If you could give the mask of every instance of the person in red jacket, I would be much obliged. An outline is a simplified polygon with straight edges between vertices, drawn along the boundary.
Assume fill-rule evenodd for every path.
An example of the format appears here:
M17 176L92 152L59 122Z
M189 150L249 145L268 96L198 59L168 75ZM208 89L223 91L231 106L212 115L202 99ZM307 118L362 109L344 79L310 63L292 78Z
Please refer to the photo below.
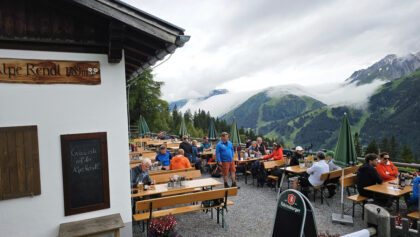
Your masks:
M390 161L389 160L389 154L385 152L384 152L380 154L380 164L379 162L376 168L378 173L383 180L383 182L386 182L395 179L399 172L398 171L395 165Z
M273 158L275 160L282 160L283 158L283 149L280 144L274 143L273 144L273 152L270 154L263 157L263 159L268 159Z

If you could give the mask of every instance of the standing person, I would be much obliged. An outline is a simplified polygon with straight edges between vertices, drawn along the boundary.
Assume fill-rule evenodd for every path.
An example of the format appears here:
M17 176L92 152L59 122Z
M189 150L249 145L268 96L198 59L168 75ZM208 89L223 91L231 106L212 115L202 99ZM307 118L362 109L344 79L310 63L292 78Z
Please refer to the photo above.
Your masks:
M295 149L295 152L293 152L289 165L292 166L299 165L299 161L300 159L304 159L303 152L303 148L301 146L297 146Z
M394 180L398 174L399 173L398 170L394 164L389 160L390 158L388 153L384 152L383 151L380 155L380 161L377 166L376 169L380 177L382 178L383 182L388 182L386 181Z
M263 155L266 155L267 154L266 147L263 143L262 139L263 138L259 137L257 139L257 144L259 152Z
M228 182L228 177L230 171L232 183L232 187L237 187L236 182L236 177L235 173L236 171L233 160L234 154L234 149L232 144L229 140L229 134L226 132L222 132L221 140L219 142L216 147L216 154L218 165L222 167L222 173L224 181L224 187L227 188L229 187Z
M172 158L173 157L171 153L167 151L167 150L166 146L162 145L161 147L160 145L160 150L158 155L155 158L156 161L160 161L161 162L164 169L169 169L170 161Z
M180 143L179 148L180 150L181 148L184 152L184 156L188 158L190 161L191 159L192 153L193 153L192 149L192 145L190 144L188 140L188 136L184 135L186 136L183 136L183 141Z
M170 163L170 170L174 170L181 169L191 168L191 166L190 162L184 155L184 150L182 149L178 149L177 154L174 158L173 157Z
M202 141L200 148L200 152L205 152L213 150L211 148L211 142L210 144L209 139L206 135L203 139L203 143Z
M273 158L275 160L281 160L285 159L283 157L283 149L281 145L276 143L273 143L273 152L269 155L264 156L263 160L264 159L266 159Z
M334 156L334 152L333 151L329 151L325 153L327 163L329 167L329 171L341 170L341 167L338 166L334 164L334 160L333 158ZM335 195L336 185L339 182L339 178L334 178L328 181L330 182L327 182L333 184L331 185L327 185L328 193L329 191L329 196L327 196L327 198L331 198Z
M374 168L377 166L378 162L377 155L373 153L370 153L365 156L365 163L358 169L356 179L357 188L360 195L370 198L375 198L375 201L382 205L386 204L386 199L382 197L378 197L378 195L374 195L374 193L366 190L363 188L373 185L378 184L382 184L383 182L382 178L379 175L376 169Z

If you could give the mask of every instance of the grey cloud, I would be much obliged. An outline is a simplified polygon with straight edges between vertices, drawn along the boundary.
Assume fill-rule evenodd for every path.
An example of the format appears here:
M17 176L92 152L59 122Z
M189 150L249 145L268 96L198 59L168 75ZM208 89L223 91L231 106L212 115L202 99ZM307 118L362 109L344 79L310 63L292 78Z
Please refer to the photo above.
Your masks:
M163 89L165 98L174 99L195 97L202 95L226 82L249 76L280 73L291 68L310 73L312 69L317 68L321 71L327 71L332 68L341 67L346 68L339 77L325 78L335 82L340 82L347 78L358 67L365 67L390 53L403 54L420 51L420 22L417 15L420 10L420 1L384 1L380 0L368 1L250 1L141 1L129 0L128 2L142 9L183 27L192 37L190 42L176 52L174 57L156 70L157 75L156 79L167 82ZM292 82L308 81L308 78L296 79ZM289 78L280 78L276 80L288 82Z

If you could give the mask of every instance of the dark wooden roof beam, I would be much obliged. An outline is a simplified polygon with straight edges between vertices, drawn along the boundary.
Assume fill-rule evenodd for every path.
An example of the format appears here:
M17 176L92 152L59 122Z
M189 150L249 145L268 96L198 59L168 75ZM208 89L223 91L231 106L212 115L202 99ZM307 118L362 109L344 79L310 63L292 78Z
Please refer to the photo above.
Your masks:
M139 29L146 33L162 39L167 42L172 43L176 42L176 35L175 35L167 29L163 29L164 27L160 26L156 23L151 20L145 18L133 12L127 12L126 9L122 9L118 4L114 4L110 1L98 0L72 0L75 2L88 8L93 9L98 12L104 15L124 23L132 27Z
M118 63L121 61L122 57L123 42L124 36L124 28L123 24L113 21L112 20L109 24L109 39L108 58L108 62L111 63Z

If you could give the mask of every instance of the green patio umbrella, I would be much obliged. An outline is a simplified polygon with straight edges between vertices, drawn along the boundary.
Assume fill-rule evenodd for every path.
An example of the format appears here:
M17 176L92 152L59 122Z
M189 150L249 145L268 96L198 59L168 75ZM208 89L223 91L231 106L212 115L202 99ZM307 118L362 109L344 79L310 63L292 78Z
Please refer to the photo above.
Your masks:
M334 163L339 166L343 168L342 171L342 177L344 177L344 168L346 167L353 166L357 165L357 157L354 142L351 131L350 124L347 117L347 115L345 112L342 121L340 131L334 157ZM353 224L353 220L351 216L344 215L344 188L342 182L341 187L341 214L332 213L332 218L333 222ZM339 179L343 182L343 178Z
M187 131L185 123L184 118L182 118L181 124L179 132L179 135L181 138L185 135L187 135Z
M216 140L217 138L217 131L216 131L213 119L211 119L210 122L210 126L208 132L208 136L210 140Z
M145 135L150 134L150 131L148 127L147 123L142 115L140 115L138 127L138 135L141 137Z
M230 132L229 140L231 141L233 146L240 146L240 138L239 131L237 127L236 119L234 116Z

